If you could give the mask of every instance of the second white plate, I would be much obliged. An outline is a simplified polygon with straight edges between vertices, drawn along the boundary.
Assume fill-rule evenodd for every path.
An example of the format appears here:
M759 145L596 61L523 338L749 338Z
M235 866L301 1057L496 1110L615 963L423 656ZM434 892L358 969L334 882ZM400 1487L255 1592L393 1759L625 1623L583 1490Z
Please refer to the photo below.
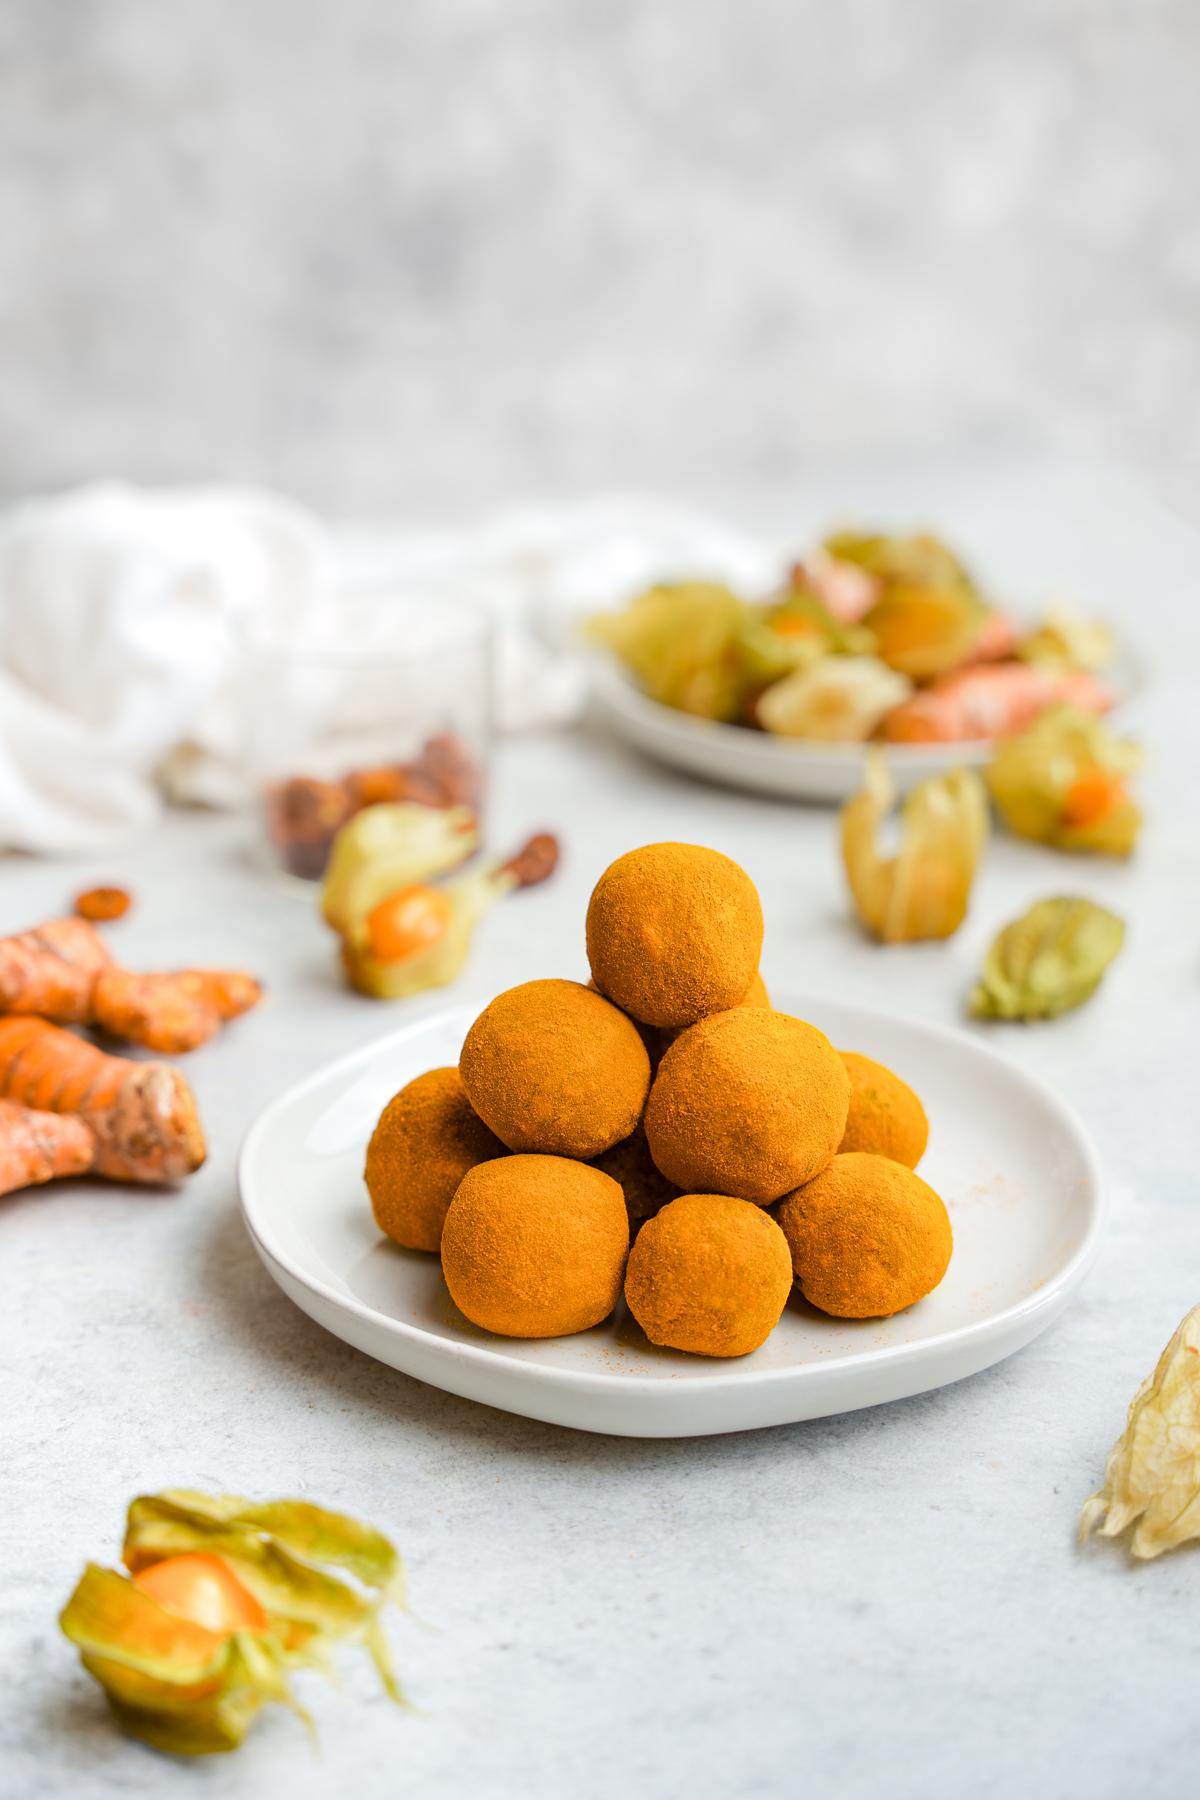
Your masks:
M599 714L617 735L656 760L722 786L791 799L829 803L845 800L863 785L867 747L859 743L807 742L691 716L650 699L610 657L594 659L592 697ZM967 741L945 744L896 744L886 746L889 765L900 791L906 791L918 781L964 766L982 768L991 760L996 746L991 741ZM1123 655L1112 679L1122 705L1141 687L1141 676L1131 656Z
M424 1069L454 1062L474 1012L461 1007L424 1019L330 1065L268 1106L248 1134L238 1169L245 1220L261 1258L284 1292L329 1331L380 1361L453 1393L526 1416L583 1429L641 1437L705 1435L785 1423L890 1401L966 1377L1021 1348L1055 1318L1083 1277L1097 1247L1103 1208L1098 1159L1074 1114L1030 1077L970 1036L839 1004L782 997L776 1003L817 1024L841 1047L857 1049L895 1067L923 1096L931 1121L930 1149L920 1171L947 1200L956 1247L946 1280L927 1300L888 1321L833 1321L793 1300L768 1342L750 1357L726 1363L652 1348L627 1313L577 1337L529 1342L495 1338L469 1324L451 1303L435 1258L402 1251L379 1239L361 1179L365 1144L379 1112L392 1093Z

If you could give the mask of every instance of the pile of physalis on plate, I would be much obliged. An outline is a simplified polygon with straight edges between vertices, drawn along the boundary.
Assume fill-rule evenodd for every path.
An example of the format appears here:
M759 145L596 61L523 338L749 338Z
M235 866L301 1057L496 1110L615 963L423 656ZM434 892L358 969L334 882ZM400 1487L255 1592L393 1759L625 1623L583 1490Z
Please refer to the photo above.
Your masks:
M758 973L764 926L757 890L739 865L712 849L666 842L634 850L611 865L592 892L585 929L592 981L535 980L500 994L467 1033L458 1068L435 1069L411 1081L385 1107L367 1149L366 1181L378 1227L405 1249L439 1253L449 1294L468 1321L502 1336L539 1339L585 1331L610 1316L622 1296L651 1343L704 1356L738 1357L758 1348L778 1323L793 1285L820 1311L843 1318L884 1317L917 1303L942 1281L953 1249L950 1221L941 1198L914 1172L926 1146L927 1122L919 1099L895 1074L864 1056L839 1052L815 1026L772 1008Z
M794 565L774 595L753 601L709 580L687 580L648 588L620 611L597 614L587 623L590 640L612 652L652 700L697 717L759 729L780 737L819 742L945 743L1009 738L1057 703L1096 716L1111 707L1115 694L1103 675L1114 658L1114 644L1106 628L1061 607L1050 610L1037 628L1025 631L985 594L958 556L936 536L840 531Z

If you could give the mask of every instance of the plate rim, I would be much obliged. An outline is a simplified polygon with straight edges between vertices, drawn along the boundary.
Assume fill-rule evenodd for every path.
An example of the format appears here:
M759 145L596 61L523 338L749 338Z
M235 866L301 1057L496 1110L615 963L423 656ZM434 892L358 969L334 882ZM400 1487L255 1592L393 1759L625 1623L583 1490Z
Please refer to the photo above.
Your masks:
M752 1368L744 1358L730 1359L728 1366L713 1368L713 1359L704 1358L705 1372L692 1374L684 1367L673 1377L567 1369L516 1360L489 1345L454 1340L378 1310L352 1295L339 1292L297 1262L256 1223L248 1193L260 1142L281 1112L330 1079L367 1064L386 1049L469 1008L469 1001L436 1009L335 1058L290 1085L260 1111L244 1135L235 1166L242 1221L262 1260L283 1270L289 1278L336 1309L347 1311L387 1335L429 1348L455 1362L519 1378L549 1390L617 1395L641 1388L653 1394L692 1392L720 1395L744 1386L769 1387L834 1379L850 1371L903 1368L939 1352L963 1349L1014 1333L1056 1309L1083 1280L1096 1257L1108 1219L1109 1201L1100 1156L1076 1109L1009 1056L959 1028L813 993L804 1004L835 1006L852 1015L916 1031L953 1048L966 1045L1049 1106L1073 1142L1083 1164L1089 1216L1079 1243L1057 1272L1019 1301L977 1320L907 1344L879 1346L826 1359L772 1368Z

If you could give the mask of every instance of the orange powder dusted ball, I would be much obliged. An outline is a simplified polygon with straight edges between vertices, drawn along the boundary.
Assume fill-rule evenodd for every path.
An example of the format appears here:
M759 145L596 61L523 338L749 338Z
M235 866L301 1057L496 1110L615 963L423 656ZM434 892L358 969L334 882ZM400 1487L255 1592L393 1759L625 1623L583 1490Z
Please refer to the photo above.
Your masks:
M851 1083L851 1097L846 1129L840 1148L843 1152L862 1151L883 1155L915 1169L924 1154L928 1140L928 1120L917 1094L886 1066L857 1052L840 1052Z
M501 994L485 1009L468 1033L460 1058L460 1071L470 1103L506 1146L515 1150L591 1159L630 1134L640 1119L650 1082L650 1062L644 1043L632 1022L600 995L573 981L550 979L529 982Z
M675 1199L643 1226L630 1253L625 1284L626 1304L652 1343L711 1357L740 1357L758 1348L777 1324L792 1287L792 1271L787 1242L770 1215L744 1201L714 1194L688 1193Z
M555 1156L519 1154L476 1166L466 1174L447 1212L441 1246L443 1275L455 1304L474 1324L500 1335L535 1339L585 1331L609 1315L620 1294L629 1241L626 1211L619 1185L596 1168Z
M367 1147L365 1179L378 1229L404 1248L437 1252L446 1211L463 1176L475 1164L504 1155L504 1146L472 1110L456 1068L438 1068L418 1077L393 1097L382 1113Z
M819 1176L783 1201L776 1215L790 1248L795 1278L807 1300L822 1311L842 1318L886 1317L916 1303L936 1287L946 1272L953 1248L950 1220L940 1196L909 1168L884 1156L854 1152L839 1154Z
M653 1162L643 1128L639 1126L634 1133L595 1159L594 1165L615 1180L622 1188L632 1233L677 1195L679 1190L664 1177Z
M654 1162L667 1178L686 1191L730 1194L765 1206L819 1173L835 1153L845 1130L851 1084L838 1054L820 1030L785 1013L743 1006L702 1021L676 1039L659 1064L646 1110L645 1127Z
M744 869L717 851L692 845L665 842L637 849L616 860L602 875L591 896L586 921L587 954L598 989L636 1019L657 1027L680 1027L739 1004L748 993L757 970L763 935L763 918L757 891Z

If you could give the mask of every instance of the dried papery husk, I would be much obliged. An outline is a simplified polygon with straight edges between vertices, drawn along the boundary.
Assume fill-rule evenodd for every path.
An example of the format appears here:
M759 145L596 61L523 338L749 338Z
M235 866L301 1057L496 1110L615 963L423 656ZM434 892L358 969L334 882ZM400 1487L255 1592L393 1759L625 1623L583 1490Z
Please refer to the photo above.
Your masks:
M905 800L900 817L900 847L894 856L880 854L879 833L892 805L896 791L883 752L869 754L864 788L846 803L841 817L841 839L844 864L855 907L864 926L885 943L944 938L953 934L965 917L975 873L988 835L987 801L982 784L973 771L962 769L921 782Z
M1126 1429L1109 1454L1103 1486L1087 1500L1082 1510L1079 1531L1081 1543L1094 1533L1114 1539L1133 1527L1128 1546L1134 1558L1150 1559L1200 1536L1200 1309L1197 1305L1184 1318L1163 1352L1154 1371L1140 1386L1129 1409Z
M1084 898L1058 897L1037 902L996 936L986 955L981 977L970 995L969 1010L973 1017L1028 1021L1055 1018L1084 1003L1094 994L1109 966L1122 947L1126 927L1120 917Z
M386 1603L405 1605L403 1567L393 1545L372 1526L302 1501L259 1502L173 1490L135 1500L129 1510L123 1556L131 1576L174 1557L199 1554L218 1557L265 1614L265 1628L214 1631L166 1608L123 1573L90 1564L60 1618L63 1631L80 1649L84 1666L100 1681L122 1726L157 1747L187 1756L236 1749L263 1703L277 1700L306 1718L291 1696L288 1675L297 1668L314 1667L333 1673L332 1649L339 1642L359 1643L368 1649L390 1698L402 1700L379 1615Z

